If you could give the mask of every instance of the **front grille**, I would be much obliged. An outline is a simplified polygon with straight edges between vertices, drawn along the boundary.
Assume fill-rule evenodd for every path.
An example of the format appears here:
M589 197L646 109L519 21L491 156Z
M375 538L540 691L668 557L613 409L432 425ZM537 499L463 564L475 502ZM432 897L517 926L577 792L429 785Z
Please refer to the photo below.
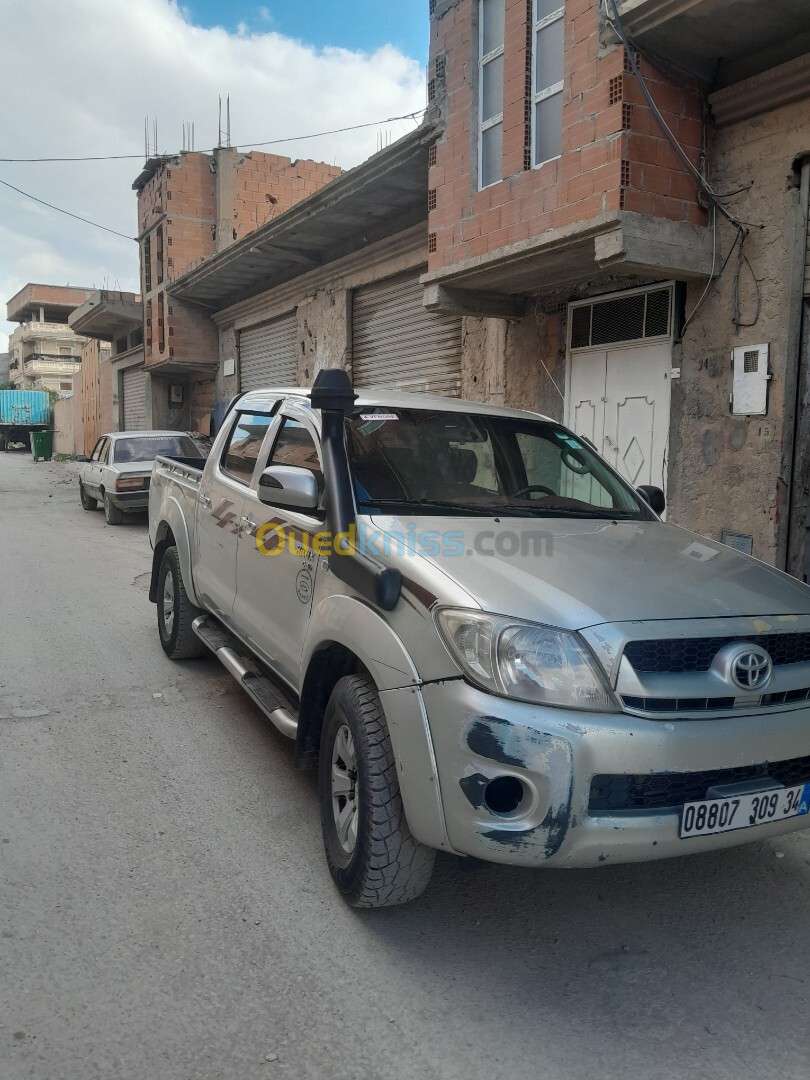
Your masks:
M624 695L621 700L626 708L651 713L673 713L721 711L735 709L736 698L731 696L699 698L658 698ZM741 707L743 711L747 708L773 707L810 700L810 687L767 694L744 703Z
M810 782L810 756L780 762L688 773L658 773L635 775L597 775L592 778L590 793L589 812L591 816L611 815L649 810L675 811L686 802L705 800L709 787L753 780L775 781L787 787Z
M708 671L718 651L726 645L736 642L755 644L765 649L771 657L774 665L780 666L810 661L810 633L786 633L782 634L768 634L745 637L740 636L632 641L626 645L624 655L637 672L678 673Z

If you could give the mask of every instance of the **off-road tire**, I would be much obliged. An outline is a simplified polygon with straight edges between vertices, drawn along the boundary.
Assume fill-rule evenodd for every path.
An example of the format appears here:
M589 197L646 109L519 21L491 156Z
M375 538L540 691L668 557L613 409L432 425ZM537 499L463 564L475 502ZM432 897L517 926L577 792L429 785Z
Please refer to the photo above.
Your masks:
M80 491L80 499L83 509L87 511L94 511L97 509L98 501L87 494L82 483L79 483Z
M123 524L125 515L123 511L112 503L108 495L104 493L103 498L103 502L105 521L110 525L115 526Z
M192 659L204 655L208 650L201 640L194 634L192 623L203 612L191 603L184 587L176 548L172 546L165 551L159 570L157 594L157 613L158 629L161 646L168 657L173 660ZM166 579L170 575L173 594L173 618L167 627L166 600Z
M350 905L359 908L374 908L398 905L416 899L428 886L434 867L436 851L415 840L408 827L399 788L396 764L383 708L373 681L367 676L353 675L339 679L327 705L321 737L319 778L322 828L327 861L335 884ZM347 726L354 742L357 777L357 836L353 853L347 854L339 841L333 806L332 773L333 752L338 733Z

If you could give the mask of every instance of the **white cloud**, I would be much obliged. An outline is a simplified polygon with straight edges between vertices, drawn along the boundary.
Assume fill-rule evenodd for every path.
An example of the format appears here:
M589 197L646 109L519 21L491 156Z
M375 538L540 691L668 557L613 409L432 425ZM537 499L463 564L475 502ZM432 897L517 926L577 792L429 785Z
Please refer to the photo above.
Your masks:
M195 121L196 149L210 148L217 142L217 96L230 94L233 144L257 142L347 126L411 112L424 106L424 72L417 61L386 45L372 54L333 48L319 50L271 31L230 33L191 25L185 12L170 0L139 0L138 4L111 3L107 0L39 0L34 4L16 3L4 37L4 84L15 89L15 107L5 110L3 154L16 157L33 157L138 153L143 145L144 116L158 117L160 152L181 148L183 121ZM4 302L28 280L137 289L137 245L74 221L0 186L0 301ZM140 170L140 160L57 164L0 164L0 177L35 196L134 237L136 230L136 201L130 185ZM377 128L266 148L293 157L309 157L350 168L377 149ZM412 120L388 125L393 139L413 128ZM37 42L36 77L32 77L29 43Z

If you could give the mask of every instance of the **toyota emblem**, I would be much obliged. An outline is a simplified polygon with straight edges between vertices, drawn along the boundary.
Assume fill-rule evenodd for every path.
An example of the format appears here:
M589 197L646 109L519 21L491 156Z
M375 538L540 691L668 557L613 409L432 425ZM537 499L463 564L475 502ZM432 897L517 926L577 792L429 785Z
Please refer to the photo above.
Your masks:
M739 650L730 660L730 674L732 682L743 691L753 691L763 689L770 680L773 670L773 664L770 656L765 650L755 646L742 646Z

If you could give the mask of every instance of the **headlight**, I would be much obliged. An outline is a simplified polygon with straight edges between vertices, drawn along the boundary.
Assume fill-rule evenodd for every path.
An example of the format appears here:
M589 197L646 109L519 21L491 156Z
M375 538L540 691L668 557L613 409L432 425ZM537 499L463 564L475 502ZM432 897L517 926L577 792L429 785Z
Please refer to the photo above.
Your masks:
M594 711L617 711L616 703L595 660L575 633L487 614L462 610L442 609L435 615L439 631L451 654L463 671L474 683L497 694L530 702Z

